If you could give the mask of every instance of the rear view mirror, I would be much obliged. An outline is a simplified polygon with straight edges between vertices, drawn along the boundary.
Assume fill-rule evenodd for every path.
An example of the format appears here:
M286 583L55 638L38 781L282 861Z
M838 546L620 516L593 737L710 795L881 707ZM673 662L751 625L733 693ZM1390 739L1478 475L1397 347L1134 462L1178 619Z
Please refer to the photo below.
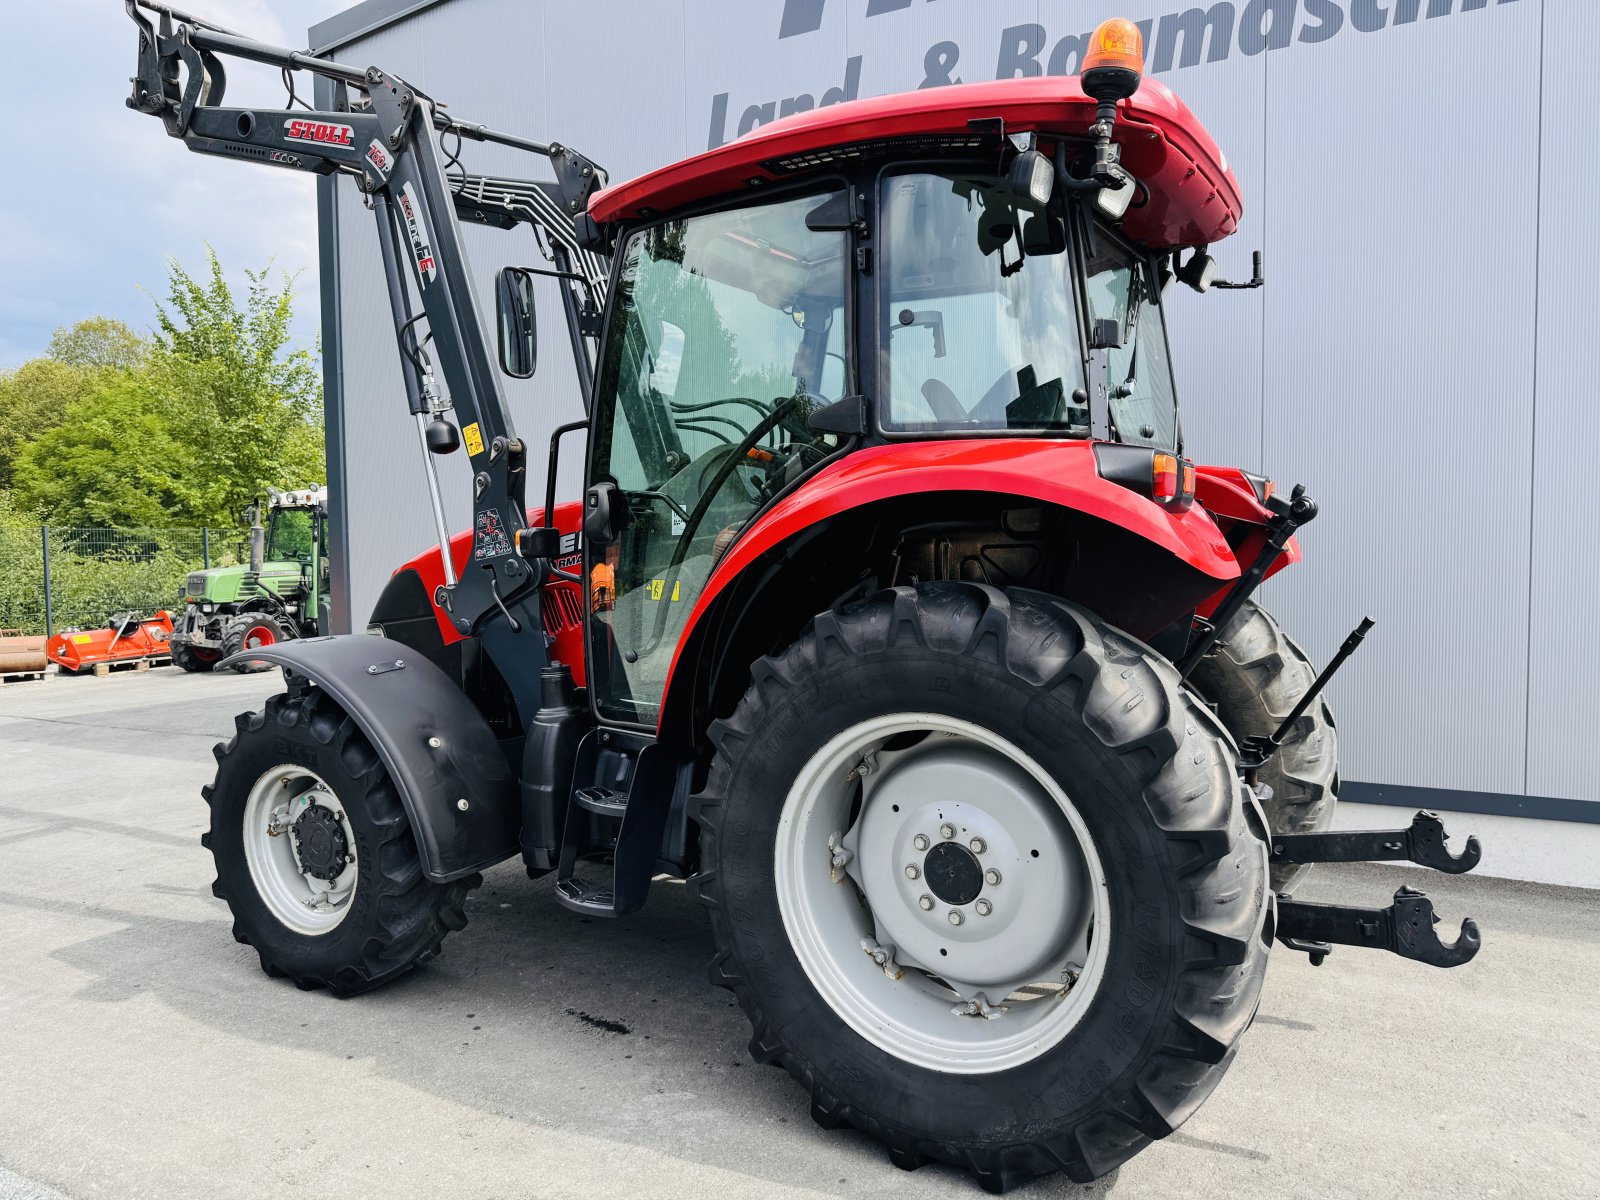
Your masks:
M522 379L531 377L535 372L537 356L537 322L532 273L517 267L505 267L499 273L497 281L497 320L499 336L499 351L502 370L511 377Z
M1176 263L1176 278L1200 293L1206 292L1216 281L1218 273L1217 262L1202 248L1196 250L1186 262Z

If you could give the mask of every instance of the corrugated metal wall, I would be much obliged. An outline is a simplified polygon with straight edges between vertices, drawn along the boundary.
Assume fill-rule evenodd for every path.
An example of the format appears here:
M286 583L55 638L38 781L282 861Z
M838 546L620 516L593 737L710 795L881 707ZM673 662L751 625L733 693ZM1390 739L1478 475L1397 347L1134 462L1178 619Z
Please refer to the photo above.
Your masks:
M1252 0L1201 6L1234 30L1224 38L1170 37L1188 3L1172 0L596 0L583 6L504 0L446 0L338 52L343 60L379 62L423 84L463 118L576 144L622 179L734 135L746 110L835 89L866 96L915 87L932 78L988 79L1029 58L1044 67L1107 14L1150 20L1151 62L1168 52L1177 68L1163 75L1215 132L1243 184L1249 212L1239 234L1219 249L1228 272L1247 275L1250 249L1265 248L1270 282L1265 291L1176 296L1174 331L1189 448L1200 460L1236 463L1310 486L1324 513L1304 537L1308 561L1269 585L1267 600L1316 658L1325 660L1364 612L1380 619L1374 639L1336 685L1348 780L1600 801L1586 753L1600 728L1599 526L1590 511L1600 414L1584 372L1598 294L1584 232L1600 179L1587 112L1588 53L1600 37L1600 6L1586 0ZM389 569L432 541L413 430L406 419L370 222L353 188L340 184L337 237L344 399L353 622L359 629ZM511 386L519 431L535 445L579 410L553 291L544 293L546 355L536 380ZM530 238L467 231L486 300L495 266L534 258ZM465 463L446 459L445 486L459 524L467 515ZM470 146L472 164L514 172L517 158ZM579 486L572 454L562 490Z

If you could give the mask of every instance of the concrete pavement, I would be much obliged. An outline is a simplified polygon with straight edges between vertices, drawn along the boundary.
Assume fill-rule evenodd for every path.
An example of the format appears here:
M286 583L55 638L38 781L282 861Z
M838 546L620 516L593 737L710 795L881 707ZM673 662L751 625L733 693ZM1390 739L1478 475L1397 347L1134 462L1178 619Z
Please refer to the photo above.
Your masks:
M346 1002L264 977L251 950L232 942L225 906L213 898L199 787L212 776L211 744L231 733L231 716L281 686L275 675L202 677L170 670L0 687L0 1197L508 1197L977 1197L966 1177L939 1166L903 1174L860 1134L816 1129L797 1085L746 1057L747 1024L728 995L705 984L710 932L684 887L658 884L646 911L620 923L593 922L562 910L514 862L493 870L440 959L380 992ZM1047 1179L1013 1193L1025 1197L1538 1197L1600 1197L1600 894L1496 880L1415 876L1398 868L1323 868L1305 897L1384 904L1398 882L1423 883L1447 921L1478 916L1486 943L1476 962L1450 973L1350 949L1312 970L1303 957L1275 950L1260 1015L1221 1089L1185 1128L1091 1190Z

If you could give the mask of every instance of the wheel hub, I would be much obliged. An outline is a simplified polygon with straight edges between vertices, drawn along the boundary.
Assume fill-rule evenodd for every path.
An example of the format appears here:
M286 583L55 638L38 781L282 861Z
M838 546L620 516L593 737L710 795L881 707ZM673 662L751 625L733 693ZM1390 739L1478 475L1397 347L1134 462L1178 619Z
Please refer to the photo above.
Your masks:
M1099 988L1111 938L1107 880L1082 818L1059 783L1011 742L971 722L942 714L909 711L870 718L840 732L814 754L792 784L776 834L775 884L786 931L804 970L828 1004L864 1038L906 1061L953 1073L989 1073L1028 1061L1056 1042L1081 1019Z
M984 873L976 855L966 847L950 841L943 841L933 846L928 852L922 869L929 889L936 899L948 905L963 906L975 901L983 889Z
M331 811L319 804L310 804L295 821L293 827L297 853L301 864L307 874L326 881L333 881L343 873L347 866L348 842L342 825Z
M1057 805L1025 770L971 741L934 736L905 751L879 753L877 769L866 778L862 815L845 843L855 854L848 870L870 904L878 940L896 947L898 960L939 976L968 998L983 990L996 1002L1016 987L1057 974L1088 921L1089 906L1081 852Z

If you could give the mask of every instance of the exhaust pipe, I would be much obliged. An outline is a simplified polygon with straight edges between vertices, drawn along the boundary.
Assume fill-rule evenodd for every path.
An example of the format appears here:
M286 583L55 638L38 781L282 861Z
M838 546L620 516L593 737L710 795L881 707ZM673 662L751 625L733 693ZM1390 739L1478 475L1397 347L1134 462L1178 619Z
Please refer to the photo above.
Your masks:
M264 528L261 523L260 514L260 506L259 502L250 506L249 555L249 569L252 575L258 575L263 571L264 555Z

